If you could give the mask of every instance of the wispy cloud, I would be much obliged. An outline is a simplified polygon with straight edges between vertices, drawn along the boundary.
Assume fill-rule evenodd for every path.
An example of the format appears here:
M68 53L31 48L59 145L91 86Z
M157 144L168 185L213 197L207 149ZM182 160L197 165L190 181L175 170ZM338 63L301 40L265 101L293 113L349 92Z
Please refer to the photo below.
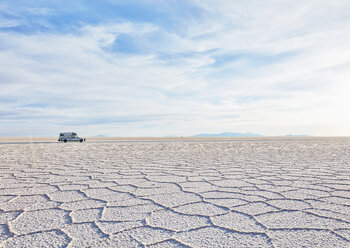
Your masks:
M197 133L231 131L250 131L267 135L275 135L289 133L306 133L314 135L349 135L350 118L344 114L350 103L348 99L350 71L350 38L348 13L350 6L346 1L327 2L323 1L311 1L302 4L291 1L276 2L244 1L194 1L168 4L161 1L141 1L126 3L103 2L99 5L79 2L43 3L5 1L0 8L0 135L53 135L62 130L79 130L88 135L103 133L107 135L129 136L146 135L191 135Z

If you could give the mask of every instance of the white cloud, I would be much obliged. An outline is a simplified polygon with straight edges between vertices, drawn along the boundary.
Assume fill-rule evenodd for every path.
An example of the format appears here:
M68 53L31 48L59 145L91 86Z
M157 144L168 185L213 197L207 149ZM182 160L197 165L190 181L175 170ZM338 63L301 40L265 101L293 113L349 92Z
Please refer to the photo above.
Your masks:
M4 99L0 107L2 135L24 135L30 132L34 135L54 135L63 129L81 130L86 135L104 134L122 136L190 135L203 132L240 131L249 131L270 135L277 135L289 133L306 133L314 135L349 135L350 117L344 117L350 102L347 96L350 64L350 33L348 29L350 19L345 14L350 8L346 1L329 2L313 1L299 5L293 1L274 2L218 1L197 1L206 11L205 19L193 20L187 24L181 20L184 30L179 33L164 30L155 24L129 22L101 25L85 25L75 33L55 34L40 33L24 34L9 32L0 32L0 82L1 86L0 99ZM124 53L112 47L121 34L131 36L140 48L150 48L146 52ZM223 63L217 64L221 58Z
M18 22L14 20L9 20L1 18L0 19L0 29L3 28L7 28L14 27L18 26Z

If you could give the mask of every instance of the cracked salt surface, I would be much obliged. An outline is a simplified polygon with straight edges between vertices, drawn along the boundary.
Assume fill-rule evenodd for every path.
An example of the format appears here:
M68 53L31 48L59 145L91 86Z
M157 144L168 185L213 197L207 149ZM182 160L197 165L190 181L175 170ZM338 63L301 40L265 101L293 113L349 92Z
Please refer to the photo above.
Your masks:
M10 228L14 233L18 235L31 233L41 231L45 231L62 228L66 224L70 222L70 219L67 212L63 210L57 209L49 209L47 210L43 210L23 212L22 214L13 221L9 223Z
M0 247L350 247L350 148L350 138L313 138L312 139L238 140L178 142L151 142L39 144L0 144Z

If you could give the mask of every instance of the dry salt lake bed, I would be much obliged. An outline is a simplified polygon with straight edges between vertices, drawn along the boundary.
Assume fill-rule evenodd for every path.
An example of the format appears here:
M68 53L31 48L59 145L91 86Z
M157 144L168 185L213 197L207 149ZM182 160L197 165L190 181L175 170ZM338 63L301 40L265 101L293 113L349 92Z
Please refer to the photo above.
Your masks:
M0 247L350 247L350 138L316 138L294 139L271 138L267 139L175 140L89 141L85 143L29 142L0 142Z

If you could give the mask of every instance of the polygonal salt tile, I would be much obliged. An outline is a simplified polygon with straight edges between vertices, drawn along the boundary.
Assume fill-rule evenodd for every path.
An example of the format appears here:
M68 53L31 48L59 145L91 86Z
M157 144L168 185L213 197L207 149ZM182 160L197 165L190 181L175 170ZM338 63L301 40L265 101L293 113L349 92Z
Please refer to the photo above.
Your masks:
M318 198L310 195L304 192L296 190L290 190L292 191L281 192L281 195L286 198L288 199L301 200L309 199Z
M286 180L282 179L275 179L270 181L273 182L274 185L279 186L291 186L294 184L292 183L296 184L291 180L285 179ZM295 182L297 182L296 186L300 186L303 182L295 180Z
M49 196L51 200L59 202L73 202L79 200L87 199L81 192L77 191L59 191L61 192L51 193L47 196Z
M186 177L171 175L169 176L147 176L147 177L150 181L159 182L166 182L164 183L173 182L182 182L186 181Z
M47 201L49 202L39 202L33 205L31 205L25 208L25 211L31 211L42 210L47 209L58 208L60 204L57 202Z
M236 206L248 204L246 203L248 202L240 199L223 199L219 198L219 199L212 198L208 198L204 200L207 202L213 203L213 204L228 208Z
M54 176L47 180L46 181L46 182L51 184L64 183L70 182L71 181L66 179L68 178L65 176L63 176L56 174Z
M12 200L2 204L0 204L0 209L2 209L5 211L23 210L24 209L29 206L33 205L38 202L47 202L49 201L47 197L46 196L38 195L33 195L29 196L19 196Z
M278 193L291 191L292 190L294 191L295 188L290 186L280 186L265 184L267 185L261 185L257 186L258 189L270 191Z
M271 205L281 209L288 210L300 210L308 208L310 208L310 204L306 202L300 200L284 199L275 199L277 200L272 200L266 201Z
M307 195L308 195L309 198L315 198L331 196L331 193L327 190L321 190L314 188L315 189L308 188L306 189L297 189L297 192L303 193ZM311 187L315 187L314 185Z
M320 217L310 214L298 211L283 211L279 212L276 212L264 214L256 216L257 220L264 225L269 228L305 228L326 229L345 228L349 226L349 224L345 222L339 221L333 219Z
M339 204L329 203L318 200L309 200L306 202L310 203L312 208L315 209L322 209L331 211L336 212L347 215L349 215L350 211L350 206L341 205Z
M59 187L61 191L77 190L87 189L88 187L88 185L80 184L61 184L57 186Z
M101 248L120 247L144 247L144 246L133 238L132 238L130 234L124 233L118 233L120 234L115 234L111 236L108 238L106 238L100 242L99 242L97 247Z
M106 207L103 213L101 220L112 221L123 221L138 220L142 220L152 212L161 209L159 206L152 204L144 204L146 205L141 205L126 207Z
M233 191L236 192L247 194L262 194L269 193L269 191L265 191L257 190L257 187L255 186L242 186L244 187L240 187L238 190L236 189ZM225 189L230 189L229 187L227 188L222 188Z
M50 248L59 247L67 247L70 241L69 237L67 235L62 232L58 230L54 231L41 232L37 233L29 234L22 236L16 236L7 240L4 244L4 247L8 248L13 247L46 247Z
M263 201L266 199L260 196L248 195L239 193L224 191L211 191L213 192L208 192L200 193L200 195L204 197L206 201L209 198L217 198L236 199L240 199L240 200L252 202L257 201Z
M144 245L148 245L159 242L163 241L170 238L173 234L173 232L168 230L164 230L157 228L153 228L148 226L145 226L141 227L125 231L125 233L130 234L131 238L132 237L139 242Z
M33 232L45 231L55 229L62 228L65 224L70 223L70 218L67 212L63 210L57 209L49 209L47 210L42 210L30 212L25 212L21 214L18 218L10 223L10 227L15 233L19 235L21 234L25 234Z
M250 216L240 213L235 212L231 212L226 214L218 216L211 217L213 224L217 226L227 228L235 231L244 232L253 232L260 233L265 231L265 228Z
M98 245L104 238L108 237L106 235L102 233L100 229L93 223L83 223L81 224L72 224L67 226L63 229L65 233L67 233L72 239L71 244L70 242L70 247L79 247L100 246Z
M89 187L92 188L107 188L112 187L116 185L118 185L114 182L92 182L94 183L89 183Z
M263 197L267 199L276 199L281 198L281 194L269 191L262 191L252 190L248 190L246 191L242 191L242 193L245 193L251 195L259 196Z
M307 188L307 190L309 189L322 191L326 192L330 192L330 187L326 186L328 185L323 185L323 182L321 182L317 180L316 181L316 182L310 185L311 186Z
M251 203L239 206L233 207L230 208L238 212L241 212L246 214L253 215L271 212L273 211L277 211L277 209L265 203L261 202L255 202Z
M173 212L169 210L162 210L152 213L146 220L149 225L153 227L157 227L166 229L174 231L186 231L192 229L209 225L208 219L206 217L198 216L190 216L177 213Z
M157 203L166 207L173 207L189 203L192 203L200 201L201 199L200 197L194 194L190 193L177 193L173 194L169 194L155 195L145 197L145 198L150 199Z
M339 220L346 221L350 223L350 212L349 214L345 214L332 211L323 209L308 209L303 212L311 213L318 216L328 218L338 219Z
M137 227L139 227L143 226L143 222L141 221L100 221L95 223L97 224L97 225L104 233L111 234L120 232Z
M88 200L83 200L79 201L62 203L60 206L61 209L70 210L88 209L93 208L97 208L104 207L106 204L106 202L100 200L90 199L86 199Z
M274 231L268 231L268 235L271 237L273 244L277 247L314 247L350 247L350 243L343 239L328 231L320 230L278 230Z
M251 186L253 185L242 180L232 179L227 180L223 179L225 180L211 181L211 183L217 186L223 187L227 187L238 188L246 186Z
M145 178L128 178L125 176L122 178L118 178L114 179L115 182L120 185L128 185L137 186L137 184L147 181L146 180ZM142 177L144 177L143 175Z
M121 201L126 200L133 199L133 198L130 194L122 192L111 192L111 193L104 195L97 196L91 198L96 199L108 202L113 201Z
M113 185L115 186L111 186L107 187L109 188L116 191L123 192L130 192L128 193L135 191L137 188L135 186L125 185Z
M185 182L183 183L179 183L183 189L184 190L187 192L193 192L197 193L202 192L211 191L219 189L220 187L213 185L207 182Z
M175 239L186 245L193 247L204 247L202 248L211 247L244 247L248 248L249 247L273 247L266 235L260 234L243 234L230 231L226 231L216 227L207 227L199 229L175 234Z
M115 194L116 192L110 189L106 188L94 188L92 189L86 189L82 190L87 196L98 199L98 197L103 196Z
M219 214L223 214L223 213L227 212L228 209L220 207L218 207L212 204L203 202L199 202L195 203L192 203L173 208L173 210L179 213L187 214L192 215L196 215L211 216Z
M178 187L174 185L166 185L162 187L143 188L140 188L134 191L133 194L139 196L148 196L165 194L176 193L182 193L181 189Z
M21 214L21 211L13 211L9 212L0 212L0 224L6 224L6 223L15 219Z
M100 219L102 214L102 208L99 208L95 209L86 209L74 210L71 214L72 220L74 223L83 222L91 222L96 221Z
M139 188L161 188L165 186L166 185L172 185L174 184L162 183L150 181L142 181L144 182L139 182L136 184L134 184L134 187Z
M269 183L268 180L265 180L257 178L256 177L258 177L259 175L257 174L255 178L255 175L254 178L245 178L244 181L248 183L252 183L251 184L256 186L265 185L272 185L270 181Z
M56 187L52 186L42 186L40 187L30 187L7 189L0 189L0 195L40 195L56 192L59 190Z
M173 239L169 239L169 240L164 241L149 245L148 248L188 248L190 247L186 246L178 241L177 241Z
M221 176L216 176L204 175L207 173L202 173L202 175L197 177L196 176L194 177L189 178L189 181L218 181L222 179Z

